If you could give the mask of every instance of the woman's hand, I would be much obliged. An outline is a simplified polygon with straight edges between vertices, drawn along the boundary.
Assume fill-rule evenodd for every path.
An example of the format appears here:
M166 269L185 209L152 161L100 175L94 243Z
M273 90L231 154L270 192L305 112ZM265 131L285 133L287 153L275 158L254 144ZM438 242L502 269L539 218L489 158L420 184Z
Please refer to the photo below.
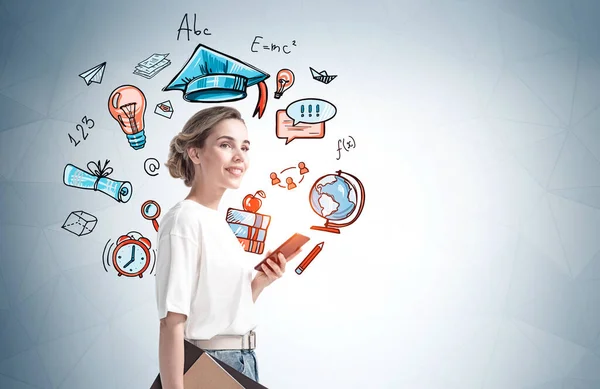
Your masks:
M285 272L286 263L295 257L300 251L299 249L287 258L282 253L278 253L276 261L271 258L267 258L272 254L272 251L268 251L266 255L267 261L261 265L262 271L258 271L252 282L252 288L254 297L254 301L263 289L271 284L276 280L282 277Z

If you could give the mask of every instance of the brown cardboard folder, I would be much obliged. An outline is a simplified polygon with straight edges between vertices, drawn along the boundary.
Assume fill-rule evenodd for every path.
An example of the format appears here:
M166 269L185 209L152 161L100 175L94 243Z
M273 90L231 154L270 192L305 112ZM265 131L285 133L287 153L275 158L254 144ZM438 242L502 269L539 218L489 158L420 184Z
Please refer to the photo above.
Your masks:
M184 385L185 389L268 389L219 360L213 358L203 350L184 340ZM162 389L159 373L150 389Z

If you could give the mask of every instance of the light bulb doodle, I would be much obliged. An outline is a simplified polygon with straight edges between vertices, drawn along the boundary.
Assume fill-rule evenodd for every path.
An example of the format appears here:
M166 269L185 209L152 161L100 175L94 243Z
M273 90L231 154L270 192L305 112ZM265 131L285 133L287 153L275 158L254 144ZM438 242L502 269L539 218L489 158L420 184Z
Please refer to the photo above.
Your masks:
M133 188L130 182L124 181L118 181L107 178L113 171L112 167L108 167L109 160L107 160L102 167L100 161L96 163L92 161L87 164L88 170L87 172L71 164L66 164L63 174L63 183L68 186L89 190L99 191L109 196L119 202L125 203L129 201L132 195Z
M105 245L102 256L103 266L107 273L109 268L112 264L118 276L135 277L143 278L143 273L150 267L152 261L152 266L149 272L152 275L156 262L156 250L151 250L152 245L149 239L141 235L139 232L132 231L127 234L120 236L115 243L109 239Z
M277 89L274 94L274 99L278 99L282 96L284 92L291 88L294 83L295 78L294 74L291 70L287 69L281 69L277 75L277 81L278 85Z
M142 216L146 219L152 221L155 231L158 233L159 225L156 219L160 216L161 210L159 205L156 201L148 200L142 205L141 210Z
M131 85L122 85L114 90L111 94L108 101L108 109L112 116L119 124L122 131L126 134L130 145L133 149L138 150L145 146L146 140L144 129L144 116L146 108L146 98L142 91L136 87Z

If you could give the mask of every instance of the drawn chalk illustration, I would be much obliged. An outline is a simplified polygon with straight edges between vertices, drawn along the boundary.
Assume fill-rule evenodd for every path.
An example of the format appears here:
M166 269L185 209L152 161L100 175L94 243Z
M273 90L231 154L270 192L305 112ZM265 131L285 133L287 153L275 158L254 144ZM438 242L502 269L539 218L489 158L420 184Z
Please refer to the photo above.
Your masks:
M70 213L61 228L62 228L71 233L80 237L87 234L91 233L94 229L97 223L97 218L94 216L84 211L80 210L78 211L74 211Z
M155 108L154 113L160 116L164 117L170 120L172 116L174 111L171 103L170 100L168 100L157 104Z
M321 82L325 84L329 84L334 79L338 76L336 75L328 75L328 73L324 70L320 72L317 71L311 67L309 67L313 79L317 81Z
M193 14L194 17L193 22L193 30L190 26L188 19L188 13L185 13L179 27L177 31L177 41L179 41L181 32L184 31L187 33L187 41L190 41L190 34L193 34L197 36L204 34L204 35L209 36L213 34L208 31L208 28L198 28L196 23L197 19L196 13ZM185 23L185 29L184 26L184 21Z
M158 175L158 171L160 167L160 165L159 161L155 158L147 158L144 163L144 169L147 174L151 176L155 176Z
M276 136L281 139L286 139L286 145L297 138L306 139L319 139L324 137L325 133L325 122L331 119L336 115L337 111L336 107L328 101L317 99L303 99L292 102L285 110L278 110L276 113Z
M314 247L309 253L296 268L295 271L298 275L301 275L322 250L325 242L321 242L314 246Z
M271 182L272 186L278 185L279 187L284 188L291 190L297 187L297 184L300 184L304 179L304 175L310 171L306 166L304 162L299 162L297 166L294 166L283 169L278 175L275 171L270 173ZM288 176L285 179L285 184L280 180L279 176L285 175L284 174Z
M171 64L170 60L166 58L169 54L160 54L154 53L149 57L138 63L133 72L134 74L150 79L152 78L162 70Z
M293 125L293 119L286 114L286 110L276 110L276 137L282 139L286 139L285 146L297 138L308 139L319 139L324 137L325 133L325 123L307 124L302 124L297 126Z
M85 82L88 87L93 83L101 84L105 70L106 62L104 62L91 68L78 75L80 76Z
M317 179L313 185L309 193L309 202L312 209L315 213L326 220L325 226L312 226L310 229L340 234L340 228L350 225L358 219L362 212L364 206L365 196L365 191L362 182L352 174L339 170L334 174L328 174Z
M273 42L269 42L268 40L264 42L261 40L265 37L256 35L253 40L249 50L252 52L259 52L259 49L262 49L264 51L275 52L279 53L282 52L287 55L291 53L291 50L290 46L297 46L296 40L292 40L290 44L285 44L282 46ZM255 45L259 47L255 50Z
M287 115L294 120L293 124L303 123L312 124L329 121L336 115L337 111L336 107L329 102L321 99L309 98L307 99L303 99L292 102L286 109Z
M251 194L246 195L242 202L243 210L232 208L227 209L226 220L235 235L245 251L251 253L262 254L264 250L267 233L271 218L270 216L257 213L262 205L262 201L259 197L266 198L264 191L260 190L253 195Z
M235 101L243 99L247 96L247 87L257 85L259 90L257 104L253 116L262 117L266 107L268 96L267 86L265 80L271 76L255 67L235 58L200 44L177 75L161 90L166 91L178 90L183 92L183 100L190 102L210 103Z
M274 94L274 99L278 99L282 96L284 92L291 88L294 83L295 79L294 73L288 69L281 69L277 75L277 89Z
M351 149L356 147L356 143L353 137L349 135L349 140L345 142L345 138L339 139L338 140L338 147L337 149L338 153L338 157L335 159L338 160L341 158L341 151L342 149L346 151L347 152Z
M144 128L144 116L146 108L146 98L143 92L138 88L132 85L122 85L114 90L111 94L108 101L108 108L111 115L119 124L122 130L126 135L130 145L134 150L138 150L144 147L146 143L146 138Z
M141 207L141 212L143 217L148 220L152 221L155 231L158 232L159 226L157 219L160 215L161 209L159 205L156 201L152 200L146 200Z
M132 231L127 234L120 236L115 243L109 239L105 245L102 256L103 264L105 271L109 272L108 268L112 266L116 271L118 276L135 277L143 278L143 275L150 266L152 261L152 267L148 273L153 274L156 260L156 251L151 249L152 246L150 240L139 233L140 232Z
M68 134L69 140L76 148L82 140L87 140L89 133L86 133L86 129L80 124L77 124L75 127L77 132L78 130L81 134L81 138L83 139L77 140L69 133ZM87 126L87 130L89 130L93 128L95 124L93 119L87 119L89 118L85 115L82 119L82 123L86 125Z
M129 201L132 195L133 189L131 183L126 181L118 181L107 178L113 171L112 167L108 167L109 160L106 161L103 167L100 161L96 163L92 161L87 164L88 171L85 171L71 164L66 164L63 174L63 182L65 185L81 189L99 191L119 202L125 203Z

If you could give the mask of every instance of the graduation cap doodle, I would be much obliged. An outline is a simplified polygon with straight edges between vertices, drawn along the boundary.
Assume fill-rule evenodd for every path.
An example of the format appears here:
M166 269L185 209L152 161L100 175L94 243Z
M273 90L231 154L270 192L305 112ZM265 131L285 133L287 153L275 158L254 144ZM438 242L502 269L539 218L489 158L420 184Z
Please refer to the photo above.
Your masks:
M259 95L257 105L253 115L262 118L266 106L268 93L265 81L270 75L249 64L203 45L199 44L190 58L177 75L161 90L165 91L178 90L183 91L183 100L190 102L202 102L207 103L237 101L243 99L247 96L246 88L257 85L259 89Z

